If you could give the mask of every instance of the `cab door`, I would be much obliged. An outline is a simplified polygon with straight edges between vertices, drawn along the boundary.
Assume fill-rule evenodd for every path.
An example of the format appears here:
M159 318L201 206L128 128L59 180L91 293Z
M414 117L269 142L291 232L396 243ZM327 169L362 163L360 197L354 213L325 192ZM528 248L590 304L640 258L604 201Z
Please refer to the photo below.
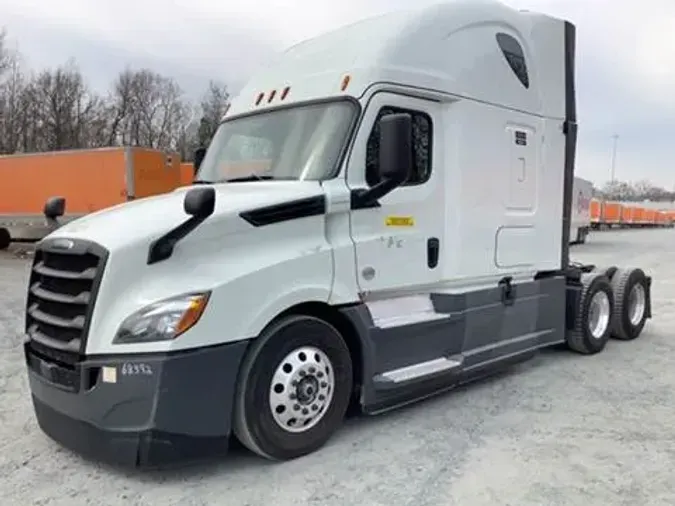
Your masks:
M380 199L377 204L361 208L353 205L350 218L352 237L355 247L357 281L361 294L374 298L386 298L407 293L429 291L433 285L440 281L447 249L444 237L445 196L443 190L443 158L442 125L437 102L386 92L378 92L370 98L347 165L347 181L352 192L373 186L379 181L378 170L379 120L385 115L395 113L408 113L412 116L413 132L413 170L408 181Z

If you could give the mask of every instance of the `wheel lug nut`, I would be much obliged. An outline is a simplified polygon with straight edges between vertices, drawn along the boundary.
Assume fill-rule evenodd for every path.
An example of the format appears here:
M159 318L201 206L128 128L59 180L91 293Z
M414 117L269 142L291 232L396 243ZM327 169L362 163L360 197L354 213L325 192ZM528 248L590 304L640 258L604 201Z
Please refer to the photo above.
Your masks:
M299 370L299 375L302 377L306 376L306 371L302 370L300 372Z
M324 375L324 373L322 372L318 372L317 375L317 377L322 378Z
M294 379L291 383L292 386L295 387L297 386L298 382L295 380Z
M305 415L309 414L309 410L306 408L305 407L302 411L302 414Z
M316 371L315 367L310 367L309 369L309 373L312 374L314 374Z
M327 382L323 381L325 382L321 382L321 386L322 388L326 388L328 386Z
M316 411L318 410L318 406L316 405L312 405L312 408L311 406L312 411Z
M289 393L289 397L291 400L295 400L297 396L296 395L295 393L291 393L290 395Z
M318 396L318 398L320 401L324 401L325 400L325 396L322 394Z
M293 407L294 410L296 411L300 410L300 406L299 404L295 404Z

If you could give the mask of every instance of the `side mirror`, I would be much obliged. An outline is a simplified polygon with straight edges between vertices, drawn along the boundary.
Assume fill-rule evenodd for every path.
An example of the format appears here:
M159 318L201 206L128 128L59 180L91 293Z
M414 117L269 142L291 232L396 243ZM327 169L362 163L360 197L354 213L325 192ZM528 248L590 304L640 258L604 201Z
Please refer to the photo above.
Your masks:
M410 114L403 113L385 115L380 121L379 156L379 172L382 179L390 181L398 186L406 181L412 171L413 162L412 149L412 118Z
M49 198L45 203L43 210L44 216L49 219L54 220L64 215L65 211L66 201L64 197L55 196Z
M194 171L196 175L202 163L207 151L205 147L201 147L197 148L194 154Z
M215 189L211 186L202 186L190 189L186 194L184 200L184 211L189 215L202 220L205 219L213 213L215 209L215 197L216 199Z

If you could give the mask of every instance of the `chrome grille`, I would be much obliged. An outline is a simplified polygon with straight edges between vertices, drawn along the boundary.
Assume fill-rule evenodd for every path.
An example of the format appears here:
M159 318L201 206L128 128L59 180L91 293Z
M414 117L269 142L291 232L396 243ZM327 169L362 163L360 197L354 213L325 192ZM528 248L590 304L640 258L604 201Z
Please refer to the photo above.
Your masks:
M40 243L36 249L29 284L26 312L26 332L29 338L42 353L62 363L73 363L78 361L85 348L88 329L98 289L107 258L107 250L92 242L57 239Z

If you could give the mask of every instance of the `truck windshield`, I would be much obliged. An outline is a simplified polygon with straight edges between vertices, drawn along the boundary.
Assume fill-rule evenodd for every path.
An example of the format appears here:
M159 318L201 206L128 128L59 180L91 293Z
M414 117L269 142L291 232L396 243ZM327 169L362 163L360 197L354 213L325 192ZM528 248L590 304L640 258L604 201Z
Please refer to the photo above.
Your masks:
M196 179L200 182L210 183L243 180L320 180L333 177L339 158L358 108L354 103L344 100L334 102L305 105L268 111L223 122L218 129L211 142Z

